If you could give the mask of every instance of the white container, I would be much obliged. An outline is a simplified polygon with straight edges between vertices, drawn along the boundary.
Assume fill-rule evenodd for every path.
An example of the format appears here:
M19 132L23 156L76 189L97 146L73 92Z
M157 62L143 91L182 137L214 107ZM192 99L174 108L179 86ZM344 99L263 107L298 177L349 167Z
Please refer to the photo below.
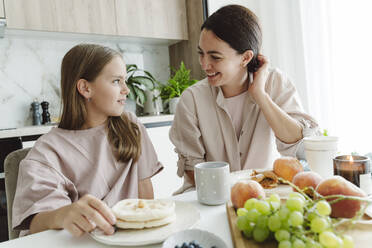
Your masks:
M332 136L313 136L311 137L306 137L303 139L305 151L306 159L309 165L310 169L320 175L324 178L328 178L334 175L333 164L333 159L336 155L338 142L338 137Z
M145 93L147 99L145 103L144 104L144 112L145 114L154 115L160 115L163 111L162 100L160 97L160 91L156 89L155 89L152 91L146 90Z
M202 247L208 248L211 247L226 248L228 247L224 241L219 237L214 234L204 230L198 229L188 229L190 230L186 230L178 232L169 237L163 244L162 248L172 248L177 247L175 246L181 247L183 243L189 243L193 241L197 243Z
M169 102L169 110L170 114L175 114L177 105L179 101L179 97L174 97L176 98L172 98Z
M226 203L230 198L230 173L229 164L225 162L216 162L205 162L195 165L194 171L194 175L196 187L198 201L203 204L210 205L218 205Z

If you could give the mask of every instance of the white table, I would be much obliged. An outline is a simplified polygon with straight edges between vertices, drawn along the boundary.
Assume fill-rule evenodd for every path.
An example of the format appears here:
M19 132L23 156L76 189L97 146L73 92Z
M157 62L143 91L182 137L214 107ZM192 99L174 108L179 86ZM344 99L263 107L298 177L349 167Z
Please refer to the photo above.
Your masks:
M73 248L90 248L113 247L99 243L88 235L84 235L83 237L75 238L66 231L62 230L60 231L50 230L35 234L13 240L0 243L0 247L10 247L14 248L16 247L25 248L23 247L54 248L64 247ZM203 229L213 233L222 238L229 247L233 247L231 236L226 213L226 205L214 206L210 206L202 205L197 201L196 192L194 191L189 192L172 197L172 199L191 203L199 209L201 216L200 221L195 228ZM155 245L143 246L146 247L161 247L163 244L157 244Z

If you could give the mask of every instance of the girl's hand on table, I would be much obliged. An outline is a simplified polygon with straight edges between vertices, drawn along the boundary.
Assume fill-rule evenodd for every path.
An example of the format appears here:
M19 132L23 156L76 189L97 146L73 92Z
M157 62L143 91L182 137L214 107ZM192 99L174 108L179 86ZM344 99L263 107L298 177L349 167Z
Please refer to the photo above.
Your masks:
M82 235L86 232L90 232L97 227L109 235L113 234L115 230L113 226L116 222L116 219L110 208L102 201L98 199L91 195L85 195L77 201L67 206L61 208L58 212L56 217L57 221L61 223L63 228L69 231L72 235L77 237Z

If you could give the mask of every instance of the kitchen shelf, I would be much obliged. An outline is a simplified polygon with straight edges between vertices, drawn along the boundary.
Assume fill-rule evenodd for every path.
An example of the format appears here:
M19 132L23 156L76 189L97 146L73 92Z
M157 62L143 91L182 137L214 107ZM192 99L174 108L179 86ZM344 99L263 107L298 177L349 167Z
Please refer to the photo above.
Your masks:
M49 132L52 128L57 126L57 124L47 124L49 125L31 126L24 127L18 128L12 128L8 129L0 130L0 139L10 138L17 137L22 137L22 140L25 141L35 140L41 135ZM175 115L159 115L155 116L146 116L138 117L142 124L147 128L151 128L165 126L171 126L174 116Z

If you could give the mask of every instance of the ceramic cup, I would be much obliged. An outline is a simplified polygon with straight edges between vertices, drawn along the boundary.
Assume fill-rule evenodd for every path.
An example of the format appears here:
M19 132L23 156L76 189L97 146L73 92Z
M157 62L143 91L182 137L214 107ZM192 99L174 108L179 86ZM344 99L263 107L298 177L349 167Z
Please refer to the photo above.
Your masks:
M336 155L337 151L338 137L330 136L313 136L311 137L307 137L303 138L305 151L306 159L308 163L311 170L319 174L324 178L328 178L334 175L333 166L333 159Z
M203 162L195 165L194 172L196 188L198 201L203 204L210 205L218 205L226 203L230 197L230 171L229 164L225 162Z

